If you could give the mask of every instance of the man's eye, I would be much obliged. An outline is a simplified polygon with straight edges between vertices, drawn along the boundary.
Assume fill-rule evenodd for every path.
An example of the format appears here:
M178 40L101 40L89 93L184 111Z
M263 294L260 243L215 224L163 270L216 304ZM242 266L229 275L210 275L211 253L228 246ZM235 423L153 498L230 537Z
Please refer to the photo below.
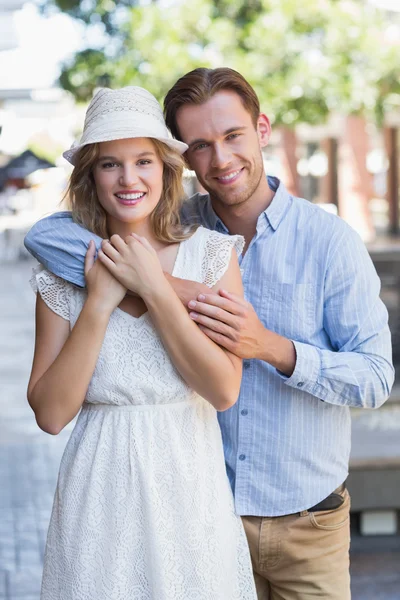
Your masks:
M227 138L228 140L233 139L234 139L240 136L240 134L236 133L232 133L234 134L230 134Z
M196 145L194 149L196 152L196 150L200 150L205 148L209 145L206 143L202 143L197 145Z

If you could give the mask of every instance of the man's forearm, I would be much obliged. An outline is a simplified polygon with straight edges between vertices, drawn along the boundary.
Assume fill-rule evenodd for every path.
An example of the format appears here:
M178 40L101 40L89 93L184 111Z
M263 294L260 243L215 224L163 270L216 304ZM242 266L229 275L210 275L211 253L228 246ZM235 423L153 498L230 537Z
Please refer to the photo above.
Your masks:
M289 377L293 374L296 364L296 354L295 347L292 341L263 327L262 331L260 333L259 349L255 357L270 364L283 374Z

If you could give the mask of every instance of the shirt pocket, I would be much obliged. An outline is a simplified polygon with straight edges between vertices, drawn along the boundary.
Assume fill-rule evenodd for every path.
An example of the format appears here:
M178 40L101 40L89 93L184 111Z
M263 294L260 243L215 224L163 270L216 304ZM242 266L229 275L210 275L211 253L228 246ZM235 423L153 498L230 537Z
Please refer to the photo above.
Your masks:
M262 287L262 293L259 316L265 327L285 337L296 340L308 343L317 325L317 313L315 284L308 283L294 284L275 282L265 282Z

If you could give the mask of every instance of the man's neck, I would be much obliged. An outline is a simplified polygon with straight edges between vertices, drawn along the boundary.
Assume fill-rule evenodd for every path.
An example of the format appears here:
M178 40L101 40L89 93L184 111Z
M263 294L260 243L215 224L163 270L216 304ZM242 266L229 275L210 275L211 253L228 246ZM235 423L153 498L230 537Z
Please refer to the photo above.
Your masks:
M246 242L246 247L256 233L258 219L261 213L266 210L271 203L275 194L270 188L267 179L264 175L261 182L253 195L244 202L240 204L228 206L211 197L211 203L215 212L225 225L231 234L235 234L244 235Z

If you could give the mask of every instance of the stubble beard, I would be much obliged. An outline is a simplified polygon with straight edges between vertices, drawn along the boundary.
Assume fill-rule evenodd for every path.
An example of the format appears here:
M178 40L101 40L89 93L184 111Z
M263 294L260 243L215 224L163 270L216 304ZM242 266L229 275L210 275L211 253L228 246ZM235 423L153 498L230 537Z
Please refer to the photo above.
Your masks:
M256 162L253 175L246 188L236 193L228 190L222 194L217 192L213 189L208 189L203 185L210 195L211 200L214 205L219 205L223 207L228 207L239 206L245 203L252 198L259 186L262 178L264 175L264 169L263 164L262 159Z

